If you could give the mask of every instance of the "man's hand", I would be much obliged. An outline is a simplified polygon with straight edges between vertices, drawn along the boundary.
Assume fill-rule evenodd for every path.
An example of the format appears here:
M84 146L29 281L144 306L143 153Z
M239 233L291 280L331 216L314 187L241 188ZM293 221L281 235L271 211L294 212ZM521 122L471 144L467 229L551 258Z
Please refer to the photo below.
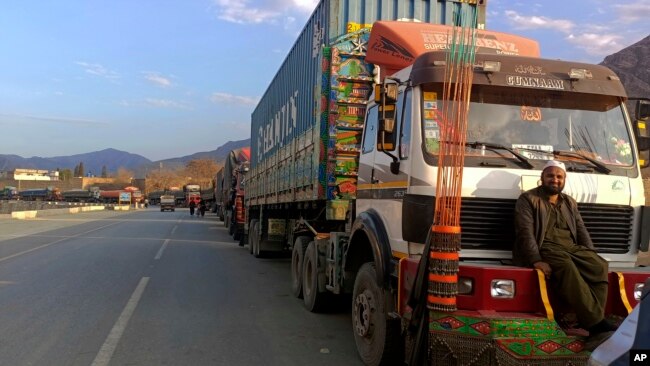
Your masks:
M540 269L544 274L546 279L550 279L551 273L552 271L550 266L548 263L541 261L534 263L533 265L535 269Z

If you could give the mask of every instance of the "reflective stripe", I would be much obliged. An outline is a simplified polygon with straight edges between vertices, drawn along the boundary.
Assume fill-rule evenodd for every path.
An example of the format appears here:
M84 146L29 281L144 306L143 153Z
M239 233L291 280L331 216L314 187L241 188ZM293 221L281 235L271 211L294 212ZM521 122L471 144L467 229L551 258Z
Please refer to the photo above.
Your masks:
M624 276L623 274L619 272L614 272L617 274L618 278L619 291L621 298L622 301L629 315L632 311L632 308L630 304L626 293Z
M541 297L544 307L546 311L547 319L551 321L555 320L554 319L554 313L549 300L548 295L546 283L545 276L542 270L536 269L539 285Z

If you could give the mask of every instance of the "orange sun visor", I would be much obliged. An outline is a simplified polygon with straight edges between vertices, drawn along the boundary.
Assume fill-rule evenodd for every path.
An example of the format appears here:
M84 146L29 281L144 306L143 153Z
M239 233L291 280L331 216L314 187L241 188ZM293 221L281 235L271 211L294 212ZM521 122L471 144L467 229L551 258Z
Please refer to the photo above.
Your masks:
M390 75L399 70L412 64L419 55L432 51L444 51L449 49L449 42L452 37L453 26L414 22L386 21L378 21L373 24L366 57L366 61L381 66L381 76ZM536 57L540 56L539 44L534 40L514 35L492 31L478 30L476 36L477 53Z

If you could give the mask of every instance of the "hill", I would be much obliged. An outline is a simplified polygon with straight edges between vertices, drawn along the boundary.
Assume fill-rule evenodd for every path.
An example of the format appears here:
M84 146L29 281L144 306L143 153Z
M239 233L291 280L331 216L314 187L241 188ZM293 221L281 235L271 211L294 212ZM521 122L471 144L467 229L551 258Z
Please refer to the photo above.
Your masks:
M173 169L181 167L191 160L200 159L212 159L221 165L230 150L250 145L250 139L235 141L229 141L215 150L204 152L199 152L194 154L176 158L162 160L154 162L142 156L110 148L99 151L68 156L47 157L36 157L26 158L16 155L0 155L0 171L8 171L18 168L52 170L74 169L77 164L83 161L85 172L99 176L104 165L110 173L115 173L120 167L133 171L137 177L144 177L147 171L161 167Z
M629 97L650 97L650 35L642 40L615 53L606 57L601 64L610 68L618 75L625 87Z
M118 168L123 167L127 169L134 169L145 164L151 163L151 161L143 156L109 148L104 150L76 155L51 157L47 158L43 157L37 157L25 158L15 155L0 155L0 170L12 170L17 168L53 170L60 169L69 169L73 170L76 165L83 161L85 172L100 176L103 166L107 167L108 171L115 172Z

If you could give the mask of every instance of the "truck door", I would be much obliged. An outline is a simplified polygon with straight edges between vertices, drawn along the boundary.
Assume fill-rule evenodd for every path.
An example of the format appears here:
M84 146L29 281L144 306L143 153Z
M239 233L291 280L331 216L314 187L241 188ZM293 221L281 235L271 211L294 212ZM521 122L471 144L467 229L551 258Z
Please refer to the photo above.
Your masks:
M393 158L384 152L377 149L378 109L376 105L369 108L366 121L366 128L363 140L359 171L358 204L358 213L371 208L380 215L389 236L393 250L406 253L406 243L402 238L402 201L407 189L410 167L408 157L410 147L411 131L411 94L409 89L405 94L400 95L396 108L396 119L397 123L395 135L397 135L394 151L387 151L391 154L399 158L400 166L398 174L391 172L391 165Z

